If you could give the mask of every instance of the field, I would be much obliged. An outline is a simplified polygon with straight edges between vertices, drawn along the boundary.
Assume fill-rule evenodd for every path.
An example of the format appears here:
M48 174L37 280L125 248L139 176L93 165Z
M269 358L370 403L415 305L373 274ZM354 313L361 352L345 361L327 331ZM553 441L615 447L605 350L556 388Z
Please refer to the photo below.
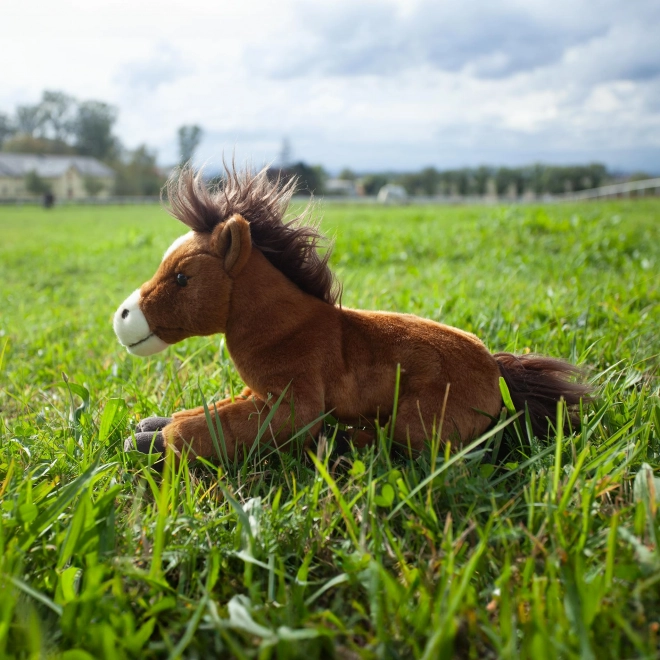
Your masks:
M494 351L541 352L581 363L598 389L597 403L583 410L581 427L546 444L521 444L513 424L463 449L431 446L414 460L389 453L386 428L377 447L340 456L322 443L313 457L299 451L231 465L168 465L161 477L139 454L122 452L123 440L139 419L218 399L242 387L220 336L190 339L150 359L133 358L117 344L110 322L118 304L153 273L165 248L185 229L156 207L0 208L0 657L125 658L592 658L657 657L660 652L660 480L653 475L660 466L660 200L643 200L539 207L320 207L324 230L337 239L332 264L344 285L343 305L412 312L475 332Z

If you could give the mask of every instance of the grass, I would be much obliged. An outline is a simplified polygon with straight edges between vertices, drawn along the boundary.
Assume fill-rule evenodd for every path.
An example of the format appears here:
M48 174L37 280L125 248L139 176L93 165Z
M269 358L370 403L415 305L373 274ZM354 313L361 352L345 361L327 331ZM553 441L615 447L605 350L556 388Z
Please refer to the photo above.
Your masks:
M153 272L164 249L184 229L155 207L0 208L0 657L125 658L442 658L656 657L660 651L660 522L658 518L660 450L659 352L660 286L660 201L649 199L564 206L493 208L385 208L329 206L323 210L325 230L337 237L333 265L344 284L344 305L412 312L475 332L494 350L537 351L583 363L599 390L599 402L584 411L582 427L545 445L517 446L495 463L489 450L502 440L501 430L461 451L433 445L415 461L389 456L386 429L377 447L340 457L321 442L314 457L297 451L227 467L168 465L160 477L137 454L122 452L122 441L139 418L199 405L242 387L220 337L190 339L149 360L133 359L116 343L110 323L115 307Z

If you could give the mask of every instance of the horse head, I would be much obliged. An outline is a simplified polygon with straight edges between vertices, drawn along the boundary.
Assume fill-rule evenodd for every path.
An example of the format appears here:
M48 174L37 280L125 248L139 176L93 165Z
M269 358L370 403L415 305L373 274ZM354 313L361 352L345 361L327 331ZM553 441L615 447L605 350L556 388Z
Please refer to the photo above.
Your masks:
M113 327L120 342L132 355L147 356L163 350L168 346L189 337L214 334L225 331L233 281L249 259L252 246L249 223L240 215L235 214L228 219L217 224L210 232L192 231L176 240L167 250L154 276L128 297L119 307L114 316Z

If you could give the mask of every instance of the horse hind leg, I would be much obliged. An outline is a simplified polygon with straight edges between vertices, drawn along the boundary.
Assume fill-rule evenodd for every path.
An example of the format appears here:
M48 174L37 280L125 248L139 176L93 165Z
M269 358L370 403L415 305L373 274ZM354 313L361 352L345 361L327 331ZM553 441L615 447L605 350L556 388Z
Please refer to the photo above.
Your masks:
M409 397L400 400L397 411L393 437L394 442L416 452L422 450L427 443L436 442L438 437L443 444L449 441L455 446L460 446L479 436L491 423L491 419L470 407L461 406L458 410L448 396L446 403L443 397L440 401Z

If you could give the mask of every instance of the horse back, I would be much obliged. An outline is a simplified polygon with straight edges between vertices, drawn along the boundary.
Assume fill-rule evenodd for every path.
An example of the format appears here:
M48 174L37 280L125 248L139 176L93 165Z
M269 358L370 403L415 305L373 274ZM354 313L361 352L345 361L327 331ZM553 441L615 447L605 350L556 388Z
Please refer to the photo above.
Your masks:
M445 325L409 314L342 309L341 358L335 358L335 367L340 366L341 376L329 381L328 403L333 403L340 414L358 412L366 416L372 415L377 409L380 414L390 414L393 402L397 368L400 364L400 400L407 397L418 402L419 406L435 413L439 411L449 387L446 412L456 418L456 426L470 428L475 424L475 409L496 417L501 407L499 384L500 371L496 361L482 342L473 334ZM489 422L482 414L476 425L486 427Z

